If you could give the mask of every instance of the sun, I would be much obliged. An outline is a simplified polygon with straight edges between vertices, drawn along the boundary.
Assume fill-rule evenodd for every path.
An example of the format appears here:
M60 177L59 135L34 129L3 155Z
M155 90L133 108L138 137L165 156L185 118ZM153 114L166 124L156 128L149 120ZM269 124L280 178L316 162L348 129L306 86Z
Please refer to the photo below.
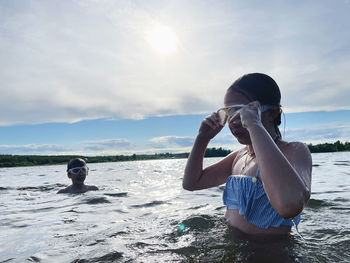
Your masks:
M174 52L177 49L178 41L177 37L174 31L169 27L162 25L156 25L151 29L147 35L147 40L151 46L154 50L161 54L170 54Z

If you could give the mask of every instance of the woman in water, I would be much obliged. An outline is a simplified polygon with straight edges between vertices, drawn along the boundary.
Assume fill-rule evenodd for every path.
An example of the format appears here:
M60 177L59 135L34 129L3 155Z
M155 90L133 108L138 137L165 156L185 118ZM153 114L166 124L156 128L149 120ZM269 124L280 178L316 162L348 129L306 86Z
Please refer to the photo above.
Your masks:
M275 81L269 76L259 73L251 73L243 76L235 81L227 91L224 100L225 107L213 113L202 121L200 128L186 165L183 181L184 189L192 191L214 187L226 183L223 200L227 208L225 216L226 222L231 226L249 234L285 234L290 232L291 226L299 224L300 214L310 197L312 159L307 146L299 142L287 142L282 139L278 126L281 122L280 90ZM215 164L203 169L203 159L206 148L210 140L220 132L226 122L229 128L240 144L245 145L242 149L234 152Z

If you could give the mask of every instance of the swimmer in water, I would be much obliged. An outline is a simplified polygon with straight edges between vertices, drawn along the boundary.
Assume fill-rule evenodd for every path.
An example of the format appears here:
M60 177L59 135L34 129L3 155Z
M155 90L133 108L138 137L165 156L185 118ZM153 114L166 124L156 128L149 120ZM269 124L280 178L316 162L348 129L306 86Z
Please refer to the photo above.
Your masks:
M286 234L290 232L293 225L297 225L300 220L300 214L310 197L312 160L311 155L306 145L300 142L288 142L283 140L278 127L281 123L280 89L275 81L267 75L259 73L252 73L243 76L236 80L227 91L224 100L224 107L208 116L203 120L186 165L183 181L183 188L191 191L205 189L218 186L226 183L223 198L224 204L227 208L225 218L228 225L247 234ZM234 136L244 147L232 153L217 163L203 169L203 158L208 144L222 129L226 123Z
M94 191L99 190L98 187L91 185L85 185L84 182L88 173L89 168L87 167L86 163L83 159L79 158L74 159L70 160L67 166L67 175L72 181L72 185L71 185L66 188L60 190L56 193L84 193L88 191Z

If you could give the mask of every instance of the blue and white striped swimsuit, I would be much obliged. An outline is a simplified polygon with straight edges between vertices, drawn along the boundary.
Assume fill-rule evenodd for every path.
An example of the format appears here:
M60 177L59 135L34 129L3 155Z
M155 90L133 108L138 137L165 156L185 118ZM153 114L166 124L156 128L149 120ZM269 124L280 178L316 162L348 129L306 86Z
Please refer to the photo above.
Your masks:
M228 177L223 196L223 200L228 210L238 210L240 215L243 215L247 221L259 227L266 229L270 227L278 227L282 225L293 226L293 220L296 225L300 222L300 215L299 215L293 219L286 219L280 216L271 205L264 190L262 182L258 179L259 169L258 167L255 177L243 175L232 175Z

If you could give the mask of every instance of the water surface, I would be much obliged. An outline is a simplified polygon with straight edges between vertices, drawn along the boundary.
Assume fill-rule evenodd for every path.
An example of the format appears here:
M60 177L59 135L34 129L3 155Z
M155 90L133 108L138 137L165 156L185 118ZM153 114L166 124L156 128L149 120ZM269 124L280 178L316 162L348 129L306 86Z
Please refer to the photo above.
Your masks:
M349 224L350 210L350 153L336 153L313 154L313 172L312 195L308 206L303 212L299 230L303 238L299 236L294 228L290 236L282 240L251 239L226 227L222 220L225 210L222 201L223 186L195 192L189 192L182 189L182 178L186 159L181 159L89 164L91 170L85 183L97 185L101 191L77 195L63 194L57 195L56 192L69 184L64 165L0 169L0 262L246 262L350 262L350 228ZM205 165L215 162L220 158L205 159Z

